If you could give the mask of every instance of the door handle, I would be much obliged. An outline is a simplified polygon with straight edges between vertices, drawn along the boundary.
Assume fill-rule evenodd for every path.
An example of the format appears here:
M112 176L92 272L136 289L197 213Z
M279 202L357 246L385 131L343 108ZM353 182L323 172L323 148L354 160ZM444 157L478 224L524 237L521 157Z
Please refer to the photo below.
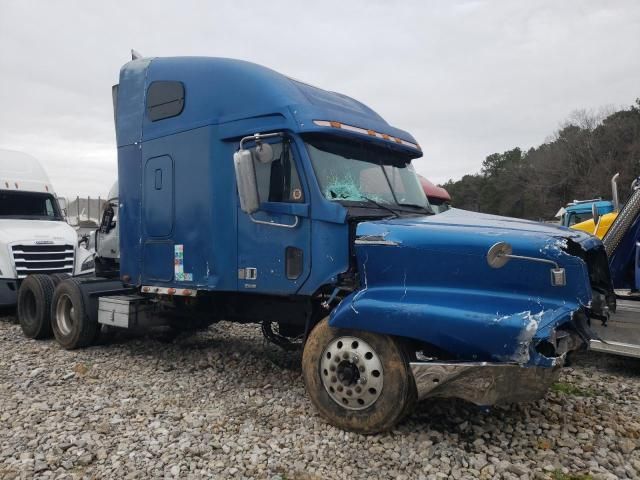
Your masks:
M258 220L251 214L249 214L249 219L250 217L251 221L257 224L261 224L284 228L294 228L298 225L299 221L299 217L295 215L295 219L294 223L290 224L276 223L278 222L270 221Z

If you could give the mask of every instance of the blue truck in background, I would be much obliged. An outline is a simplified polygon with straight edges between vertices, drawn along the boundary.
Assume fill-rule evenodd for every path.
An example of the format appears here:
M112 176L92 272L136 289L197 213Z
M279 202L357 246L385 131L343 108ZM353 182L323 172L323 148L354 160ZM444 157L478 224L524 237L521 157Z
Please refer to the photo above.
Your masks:
M599 199L583 200L581 201L575 200L569 203L558 212L558 216L560 217L560 224L566 228L593 218L594 209L600 215L604 215L613 212L615 209L613 202L608 200Z
M67 350L88 346L97 340L102 325L134 329L164 321L177 326L205 326L220 320L260 323L265 337L286 348L302 347L302 373L310 400L325 420L341 428L366 433L389 430L409 412L417 400L433 397L456 397L481 405L540 399L556 377L568 353L586 346L592 337L590 319L604 317L616 307L605 251L600 240L581 231L453 209L434 216L411 164L423 152L411 134L393 127L369 107L345 95L316 88L256 64L222 57L136 58L122 67L119 82L113 89L118 158L120 262L117 277L55 278L35 274L20 287L18 318L41 338L52 335Z

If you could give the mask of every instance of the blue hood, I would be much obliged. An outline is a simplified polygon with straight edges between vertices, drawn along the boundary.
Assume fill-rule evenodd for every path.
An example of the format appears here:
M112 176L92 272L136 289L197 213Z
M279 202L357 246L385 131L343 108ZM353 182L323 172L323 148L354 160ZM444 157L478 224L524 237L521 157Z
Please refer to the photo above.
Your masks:
M589 271L583 258L567 253L571 249L585 251L602 247L598 239L582 232L540 223L452 209L439 215L362 222L357 226L355 247L360 277L361 288L342 302L332 315L332 325L374 329L381 315L386 326L392 317L396 327L395 334L423 340L469 360L515 361L521 363L538 360L530 345L549 337L559 325L571 321L573 313L591 302ZM567 285L562 287L552 286L549 264L511 259L502 269L491 268L486 261L487 249L501 240L513 245L513 254L553 260L566 269Z
M569 242L574 242L586 250L602 245L598 239L583 232L535 222L452 209L441 214L423 217L373 221L359 224L357 230L357 254L362 260L387 265L378 272L370 264L368 278L375 282L397 282L397 278L388 277L401 271L418 284L452 288L480 288L484 291L493 291L502 296L506 294L527 295L534 302L573 302L586 305L592 299L587 266L582 259L567 253ZM491 268L486 261L487 250L501 240L512 245L514 254L548 259L556 262L567 270L567 286L555 287L551 285L549 268L547 264L513 260L500 269ZM376 248L375 255L370 255L372 248ZM375 239L384 239L378 244ZM400 248L378 248L396 246Z

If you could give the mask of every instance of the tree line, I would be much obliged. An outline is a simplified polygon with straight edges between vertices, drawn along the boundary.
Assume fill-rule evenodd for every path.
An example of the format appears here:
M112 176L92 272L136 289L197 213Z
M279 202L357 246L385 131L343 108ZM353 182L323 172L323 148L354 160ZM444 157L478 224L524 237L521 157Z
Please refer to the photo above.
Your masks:
M451 194L453 205L458 208L495 214L537 220L551 220L560 207L571 201L601 197L606 200L611 198L610 178L617 172L621 173L618 182L621 202L630 194L631 183L640 173L640 98L629 108L597 114L586 111L576 111L543 145L524 151L517 147L502 153L491 154L484 160L480 173L466 175L458 180L450 180L442 186Z

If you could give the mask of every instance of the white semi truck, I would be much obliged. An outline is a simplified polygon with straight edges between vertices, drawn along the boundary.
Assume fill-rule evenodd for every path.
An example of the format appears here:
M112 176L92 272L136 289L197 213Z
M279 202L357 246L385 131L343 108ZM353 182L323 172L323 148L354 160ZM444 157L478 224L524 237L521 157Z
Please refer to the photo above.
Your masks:
M120 252L119 247L119 235L118 212L119 208L118 191L118 182L116 181L109 191L106 202L101 213L101 220L99 228L90 235L88 245L95 250L95 274L104 277L119 277L119 271Z
M93 253L79 246L76 232L65 220L64 214L49 178L38 160L31 156L21 152L0 149L0 307L11 307L16 305L19 287L22 282L30 274L58 274L54 278L92 273L94 269Z

